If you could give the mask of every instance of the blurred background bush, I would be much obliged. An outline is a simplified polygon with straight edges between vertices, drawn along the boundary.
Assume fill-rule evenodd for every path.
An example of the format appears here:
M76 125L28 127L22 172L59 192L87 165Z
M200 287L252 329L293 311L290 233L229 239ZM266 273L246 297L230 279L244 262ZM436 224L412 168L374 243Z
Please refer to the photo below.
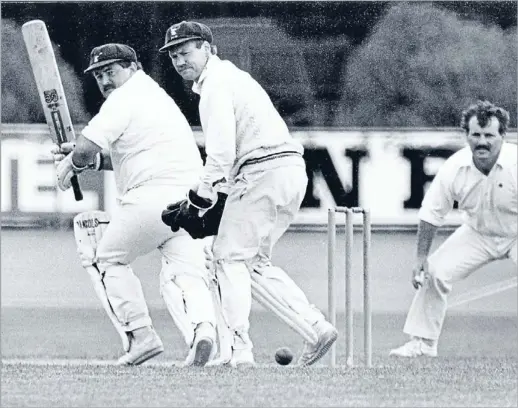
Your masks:
M84 123L99 110L102 100L92 77L83 75L91 48L105 42L123 42L135 47L146 71L158 81L176 101L192 125L199 125L197 97L174 71L166 55L157 53L166 30L171 24L185 19L203 21L212 27L220 56L229 59L252 74L263 85L290 126L333 127L457 127L461 110L477 99L489 99L511 111L511 127L516 127L517 97L517 4L513 1L471 1L467 2L228 2L170 2L6 3L2 4L2 123L43 123L43 117L19 28L26 21L38 17L46 22L58 56L62 76L74 122Z

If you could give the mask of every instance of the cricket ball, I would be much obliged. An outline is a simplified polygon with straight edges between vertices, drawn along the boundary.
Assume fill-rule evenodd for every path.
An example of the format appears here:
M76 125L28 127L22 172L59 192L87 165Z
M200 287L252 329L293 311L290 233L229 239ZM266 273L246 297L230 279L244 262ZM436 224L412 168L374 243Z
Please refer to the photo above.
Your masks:
M293 354L291 350L287 347L282 347L278 349L277 350L275 354L275 359L278 364L282 365L286 365L290 364L293 359Z

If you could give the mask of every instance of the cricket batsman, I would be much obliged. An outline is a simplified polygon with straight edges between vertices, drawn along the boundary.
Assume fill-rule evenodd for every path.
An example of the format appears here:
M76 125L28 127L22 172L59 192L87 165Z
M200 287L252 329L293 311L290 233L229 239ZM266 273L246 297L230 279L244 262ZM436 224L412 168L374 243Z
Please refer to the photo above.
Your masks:
M252 296L301 334L305 340L305 348L299 360L301 366L314 364L326 353L337 338L337 331L318 309L310 303L303 292L285 272L271 263L272 249L294 219L299 209L307 188L307 178L302 145L292 138L286 125L265 91L248 73L239 69L229 61L221 60L214 52L212 32L205 24L183 21L167 29L164 46L159 51L167 52L175 69L185 80L193 81L193 91L200 95L199 110L207 157L200 182L188 192L188 199L172 205L164 211L163 220L175 231L181 227L197 238L204 237L203 228L207 226L208 234L216 234L212 248L216 273L220 287L222 307L229 330L233 335L231 360L222 362L233 366L254 365L253 344L249 335L249 320Z
M390 351L390 355L400 357L437 356L437 347L447 308L447 299L454 283L467 277L484 265L496 260L509 258L517 265L517 218L518 212L517 189L517 164L518 150L517 145L504 141L509 122L509 112L487 101L479 101L462 112L461 126L466 135L468 146L460 150L447 159L433 180L424 198L419 214L420 218L417 241L417 259L413 270L412 283L417 290L407 316L403 331L410 336L410 341L400 347ZM452 210L454 202L458 202L459 208L464 214L464 222L438 249L429 256L431 245L437 229L441 226L446 215Z
M96 292L105 310L121 337L125 354L117 361L122 365L139 365L163 351L163 343L154 329L139 279L130 265L135 259L156 249L162 253L162 268L160 272L160 292L174 321L189 348L185 366L203 366L214 356L216 349L215 317L204 261L204 241L191 238L183 229L174 233L162 223L160 216L162 210L171 199L183 199L192 184L199 180L203 167L201 157L189 124L172 98L150 77L143 71L133 48L123 44L110 43L94 48L91 53L90 63L85 72L93 75L105 100L99 111L78 136L75 147L63 145L54 151L59 189L64 190L70 189L70 177L86 170L102 170L114 172L118 195L117 206L111 219L106 212L96 211L79 214L75 219L74 227L79 254L83 265L90 275Z

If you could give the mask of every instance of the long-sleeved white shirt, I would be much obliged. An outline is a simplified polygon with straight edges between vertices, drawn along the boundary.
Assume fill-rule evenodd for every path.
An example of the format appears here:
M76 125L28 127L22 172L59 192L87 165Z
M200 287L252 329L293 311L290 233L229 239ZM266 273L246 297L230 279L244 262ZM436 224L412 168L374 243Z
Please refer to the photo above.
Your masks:
M125 83L110 94L101 107L99 113L92 118L82 132L85 137L101 147L110 151L118 194L121 196L134 187L147 183L161 183L169 185L192 186L198 181L203 169L203 163L192 130L184 116L174 101L151 77L139 70Z
M202 179L197 194L206 197L214 196L214 186L220 180L230 181L238 172L242 164L249 159L255 159L285 152L303 153L303 146L291 136L287 126L265 91L250 74L238 68L232 63L212 55L200 77L193 85L193 91L200 94L199 111L204 137L207 156Z
M504 142L496 163L487 176L480 172L474 165L472 153L469 147L463 148L447 159L434 178L425 195L419 214L420 219L436 226L442 225L445 216L452 210L454 201L458 202L459 209L463 212L464 222L482 234L490 236L510 238L517 238L517 218L518 212L517 189L517 166L518 148L515 144Z

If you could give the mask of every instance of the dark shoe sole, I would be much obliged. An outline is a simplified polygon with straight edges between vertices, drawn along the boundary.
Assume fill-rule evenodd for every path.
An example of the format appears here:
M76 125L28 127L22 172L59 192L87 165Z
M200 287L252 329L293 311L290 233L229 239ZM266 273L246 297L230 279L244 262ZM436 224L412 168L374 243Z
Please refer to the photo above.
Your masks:
M339 333L335 330L330 334L328 339L326 340L325 341L324 345L320 350L314 357L302 364L302 366L308 366L312 365L322 358L329 350L334 343L337 339Z
M194 359L193 366L202 367L206 365L210 358L212 351L214 345L212 340L204 338L199 341L196 346L196 350Z

